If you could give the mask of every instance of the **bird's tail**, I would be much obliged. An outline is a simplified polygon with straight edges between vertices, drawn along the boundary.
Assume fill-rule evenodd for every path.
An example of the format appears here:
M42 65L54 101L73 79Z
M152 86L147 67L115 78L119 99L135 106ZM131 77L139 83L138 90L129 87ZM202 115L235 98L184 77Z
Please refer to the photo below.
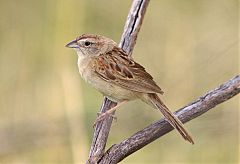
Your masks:
M157 94L153 93L149 93L148 96L152 104L155 108L159 109L164 116L171 125L181 134L183 138L193 144L195 143L187 131L184 127L182 122L175 116L173 114L166 106L161 100L158 96Z

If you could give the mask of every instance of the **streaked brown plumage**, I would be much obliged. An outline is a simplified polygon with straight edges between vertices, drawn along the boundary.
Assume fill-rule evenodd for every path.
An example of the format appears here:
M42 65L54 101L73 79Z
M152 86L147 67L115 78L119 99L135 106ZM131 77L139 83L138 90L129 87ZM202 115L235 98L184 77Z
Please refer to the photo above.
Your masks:
M183 137L186 140L193 144L193 140L186 130L184 129L183 125L179 119L175 117L162 101L160 99L157 94L163 94L163 92L159 86L155 83L151 75L147 73L144 67L137 63L130 57L112 40L103 36L90 34L85 34L80 36L75 40L66 45L68 47L73 48L77 51L78 57L78 62L79 72L84 79L104 95L110 99L116 102L121 102L128 101L136 99L140 99L150 105L154 108L159 109L164 116L171 125L178 130L178 131Z

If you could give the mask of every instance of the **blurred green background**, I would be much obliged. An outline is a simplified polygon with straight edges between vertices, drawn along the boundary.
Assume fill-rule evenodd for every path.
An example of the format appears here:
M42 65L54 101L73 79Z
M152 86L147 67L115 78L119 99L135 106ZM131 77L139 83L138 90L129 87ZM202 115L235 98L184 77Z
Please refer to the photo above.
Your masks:
M132 1L106 0L40 0L0 0L0 127L0 163L84 163L87 159L93 131L92 125L102 101L102 95L86 84L79 76L76 63L78 58L73 50L65 48L65 44L83 33L93 33L107 36L118 42L121 36L128 12ZM152 74L156 81L166 93L161 97L173 112L185 105L239 73L238 39L238 0L183 0L151 0L133 54L134 59L145 66L148 72ZM124 160L122 163L239 163L239 97L236 96L200 117L186 124L187 129L191 132L196 144L193 146L183 141L179 134L174 131L157 140ZM160 113L139 101L124 104L117 113L118 121L113 124L107 147L117 143L161 117Z

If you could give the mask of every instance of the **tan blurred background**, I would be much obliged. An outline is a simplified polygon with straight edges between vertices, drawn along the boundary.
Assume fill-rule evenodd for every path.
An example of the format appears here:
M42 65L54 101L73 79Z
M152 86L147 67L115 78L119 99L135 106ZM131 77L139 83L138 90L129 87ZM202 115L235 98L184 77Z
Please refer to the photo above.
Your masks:
M86 84L79 76L76 63L78 58L73 50L65 48L64 45L79 35L85 33L93 33L107 36L119 41L131 3L131 1L107 0L40 0L0 0L0 130L0 163L84 163L87 158L93 131L92 126L102 101L102 95ZM163 99L173 111L185 105L239 73L238 38L238 0L183 0L152 0L147 10L146 16L133 54L134 59L145 66L165 92ZM239 163L239 112L238 95L200 117L186 124L196 142L194 146L187 143L174 131L149 145L127 158L121 163ZM117 113L118 121L113 124L109 139L108 146L117 143L161 117L160 113L141 102L137 101L124 105Z

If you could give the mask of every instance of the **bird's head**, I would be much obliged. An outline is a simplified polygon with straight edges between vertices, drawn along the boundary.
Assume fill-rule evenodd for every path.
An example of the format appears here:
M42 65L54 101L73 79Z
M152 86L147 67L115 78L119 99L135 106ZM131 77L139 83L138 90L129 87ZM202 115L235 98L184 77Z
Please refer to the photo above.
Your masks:
M80 55L87 57L92 56L97 56L101 54L104 54L112 50L114 46L117 46L116 42L106 37L98 35L90 34L84 34L78 37L74 40L67 44L66 47L71 48L72 48L77 51L77 54Z

